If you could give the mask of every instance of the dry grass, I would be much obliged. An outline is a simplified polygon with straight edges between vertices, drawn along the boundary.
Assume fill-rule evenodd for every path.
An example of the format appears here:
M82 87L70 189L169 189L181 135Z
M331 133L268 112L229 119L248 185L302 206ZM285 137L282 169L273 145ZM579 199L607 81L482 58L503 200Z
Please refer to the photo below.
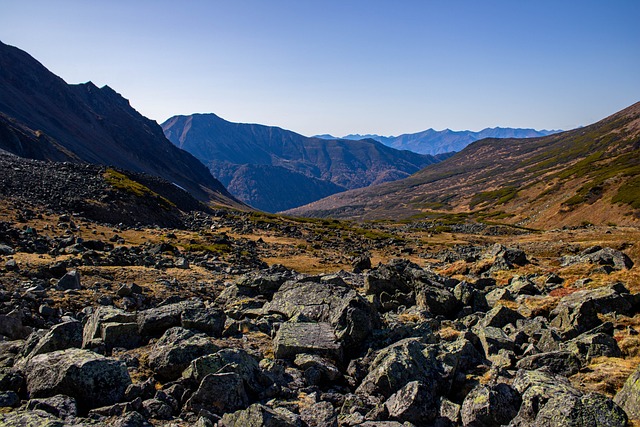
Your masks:
M451 327L445 327L440 329L437 333L442 340L447 341L454 341L460 336L461 332Z
M600 357L592 360L588 367L584 369L570 378L573 385L585 392L590 392L592 391L602 393L612 398L622 387L627 379L635 370L640 363L640 358L636 357L628 358L616 358Z

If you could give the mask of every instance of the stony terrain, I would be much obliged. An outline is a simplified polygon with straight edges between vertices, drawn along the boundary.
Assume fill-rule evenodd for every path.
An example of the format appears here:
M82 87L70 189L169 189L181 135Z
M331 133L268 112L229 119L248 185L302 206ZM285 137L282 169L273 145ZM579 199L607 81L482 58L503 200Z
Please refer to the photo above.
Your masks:
M120 224L79 214L68 202L70 194L52 198L26 198L8 191L12 186L4 182L0 210L0 426L38 425L187 426L524 426L555 425L623 426L640 418L640 275L638 271L640 229L628 227L575 227L542 232L507 226L448 222L368 223L292 218L229 210L182 213L179 224L169 227ZM98 180L81 199L115 191Z

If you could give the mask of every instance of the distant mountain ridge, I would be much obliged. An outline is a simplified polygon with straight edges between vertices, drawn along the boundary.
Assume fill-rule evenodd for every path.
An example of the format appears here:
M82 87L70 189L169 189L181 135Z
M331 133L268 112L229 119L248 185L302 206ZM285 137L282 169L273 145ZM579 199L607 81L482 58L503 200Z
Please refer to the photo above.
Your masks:
M299 206L342 191L403 178L429 164L436 163L449 155L431 156L393 149L373 140L352 141L311 138L277 127L229 122L212 113L172 117L161 125L167 138L177 146L191 153L203 162L218 179L239 199L257 208L271 212L275 212Z
M107 86L99 88L90 82L71 86L50 71L24 51L0 42L0 148L22 157L43 160L81 162L115 166L135 172L141 172L160 177L185 189L198 199L202 201L240 207L245 206L233 198L197 159L190 154L177 148L167 140L158 124L143 116L130 106L129 101Z
M440 131L429 129L421 132L396 136L382 136L374 134L361 135L357 134L351 134L338 138L352 140L373 139L387 146L401 150L409 150L417 153L434 155L460 151L473 142L486 138L528 138L544 136L560 132L560 130L540 130L521 128L497 128L487 128L477 132L468 130L458 131L447 129ZM336 139L332 135L325 134L316 136L325 139Z
M287 212L292 215L373 220L377 219L475 217L484 220L505 222L522 226L548 228L589 223L598 224L637 224L640 220L640 102L593 124L569 131L538 138L522 139L484 139L473 143L447 160L427 167L405 179L367 188L348 191Z

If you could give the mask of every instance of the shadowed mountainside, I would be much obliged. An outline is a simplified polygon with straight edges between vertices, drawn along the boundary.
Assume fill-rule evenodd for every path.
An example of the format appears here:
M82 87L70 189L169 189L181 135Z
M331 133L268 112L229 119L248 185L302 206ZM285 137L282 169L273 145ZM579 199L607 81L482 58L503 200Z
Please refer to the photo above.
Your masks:
M20 156L42 160L84 162L115 166L136 172L141 172L161 177L185 189L200 200L234 206L241 206L195 157L184 151L178 149L165 138L159 125L143 116L130 106L129 101L107 86L98 89L92 82L76 85L68 85L23 50L0 43L0 148Z
M404 178L429 164L435 163L449 155L430 156L392 149L372 140L356 141L308 138L296 133L279 128L253 124L231 123L213 114L196 114L188 116L174 116L162 124L166 136L177 146L191 153L207 165L213 174L238 198L251 205L264 210L274 212L298 206L341 191Z

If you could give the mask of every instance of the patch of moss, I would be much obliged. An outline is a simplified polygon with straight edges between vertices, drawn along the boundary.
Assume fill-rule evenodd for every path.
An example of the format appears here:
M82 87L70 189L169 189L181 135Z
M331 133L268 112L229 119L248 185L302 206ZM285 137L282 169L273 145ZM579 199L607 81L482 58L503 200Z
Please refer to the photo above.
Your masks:
M138 197L148 197L155 198L164 209L169 209L176 206L176 205L164 197L161 196L142 184L132 179L123 173L111 168L108 168L103 175L106 182L114 188L128 193Z

